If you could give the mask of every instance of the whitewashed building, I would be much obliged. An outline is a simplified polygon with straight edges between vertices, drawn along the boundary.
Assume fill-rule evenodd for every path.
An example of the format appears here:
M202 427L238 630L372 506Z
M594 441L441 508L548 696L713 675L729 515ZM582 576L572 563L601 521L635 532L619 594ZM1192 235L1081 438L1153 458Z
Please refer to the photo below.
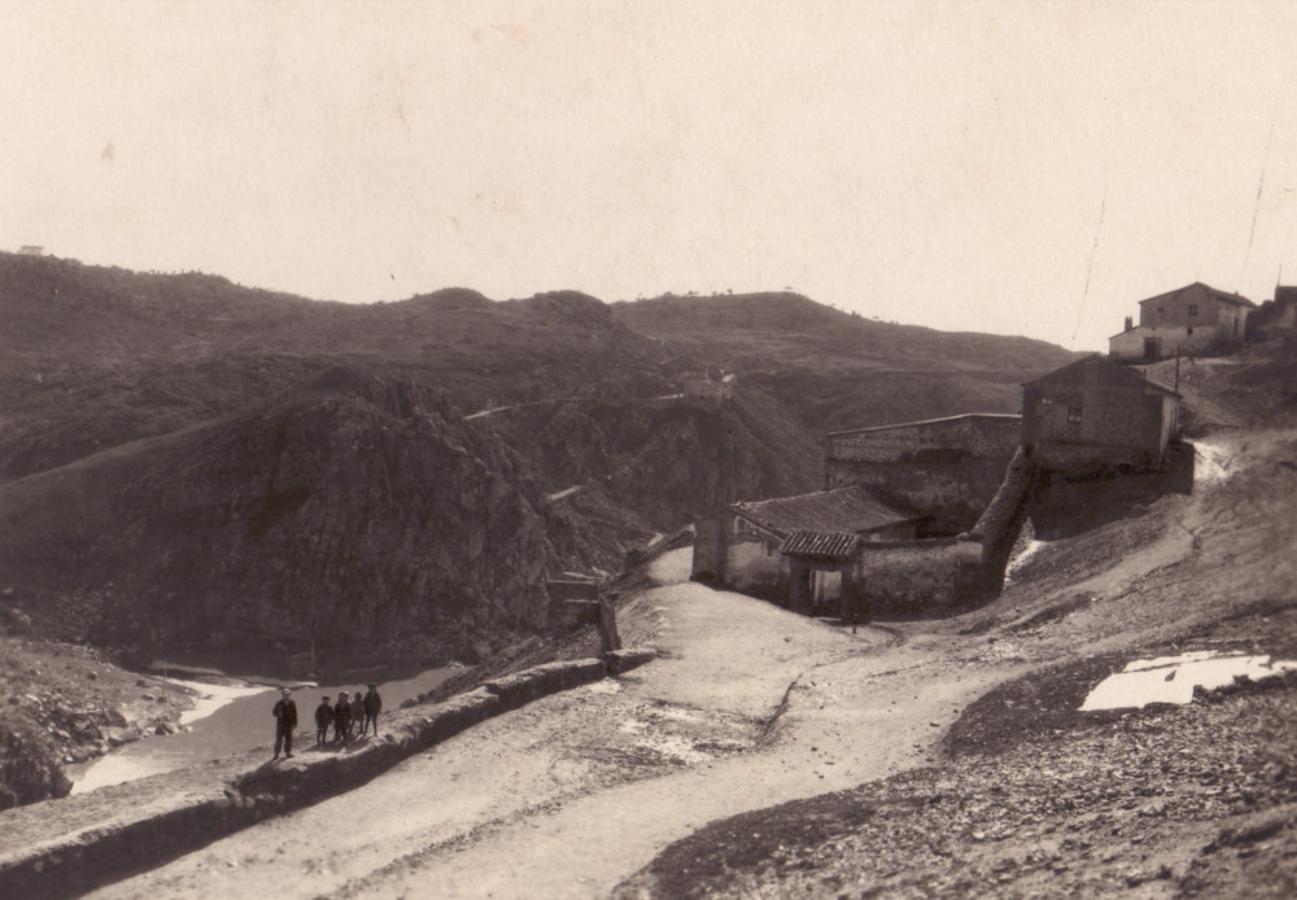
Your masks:
M1121 361L1153 361L1181 354L1198 354L1227 350L1242 344L1246 333L1247 316L1256 307L1250 300L1237 294L1226 293L1199 282L1140 301L1139 324L1127 317L1125 330L1109 339L1109 357Z

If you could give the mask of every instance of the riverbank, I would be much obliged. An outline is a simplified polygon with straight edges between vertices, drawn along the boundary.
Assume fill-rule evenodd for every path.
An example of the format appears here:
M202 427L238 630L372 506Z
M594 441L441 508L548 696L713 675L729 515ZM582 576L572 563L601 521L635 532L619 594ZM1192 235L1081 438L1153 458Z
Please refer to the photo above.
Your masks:
M161 677L127 671L112 663L105 654L85 646L17 637L0 637L0 732L24 735L20 744L0 742L0 807L66 795L71 787L65 768L102 756L115 748L156 734L177 731L182 715L193 707L192 691Z
M817 895L831 891L833 875L865 892L883 874L867 868L873 855L928 866L924 840L934 843L939 861L891 884L899 895L943 888L940 850L973 867L975 892L1016 897L1045 883L1057 862L1082 892L1088 868L1103 869L1095 884L1156 894L1172 884L1187 890L1202 871L1227 880L1253 857L1282 882L1287 828L1230 811L1250 795L1280 816L1284 773L1267 756L1291 739L1265 723L1288 712L1288 675L1265 680L1267 691L1234 694L1218 709L1078 710L1095 687L1136 660L1212 650L1292 661L1296 634L1297 524L1286 514L1297 486L1288 463L1297 458L1297 431L1242 434L1220 439L1233 460L1226 477L1210 480L1193 496L1168 495L1121 521L1040 547L997 601L957 617L864 629L857 639L831 623L806 619L754 599L686 583L649 586L619 607L619 626L662 647L665 657L607 688L600 682L499 716L404 762L357 791L251 828L96 893L105 898L201 897L258 892L287 896L604 897L615 891L673 896L693 889L726 896L737 886L784 896L788 867L762 867L786 854ZM1139 844L1115 850L1127 837L1180 827L1173 807L1162 820L1133 789L1143 782L1142 747L1155 770L1168 761L1184 773L1156 784L1192 799L1213 792L1178 848L1230 848L1163 863ZM1103 795L1074 798L1075 808L1035 809L1054 789ZM1067 837L1075 825L1079 843L1042 858L1033 841ZM1002 832L986 824L1022 829L1002 860L988 856ZM847 842L841 855L825 845L816 815L828 808L824 826ZM968 831L933 841L943 815ZM1218 731L1226 738L1194 759L1183 757ZM886 834L870 833L861 818L878 817ZM908 855L878 848L891 834ZM667 555L654 568L669 573L680 559ZM1171 759L1148 745L1161 739L1176 753ZM1275 841L1233 837L1254 828ZM1017 803L1040 822L1015 821ZM951 750L959 742L983 745L975 753ZM1260 777L1278 786L1261 791L1251 784ZM842 791L852 801L825 807ZM954 878L949 893L970 887ZM1216 782L1199 783L1215 767Z
M413 706L382 718L382 736L355 740L340 746L314 747L278 764L266 760L263 753L227 757L209 764L107 788L53 804L33 805L9 811L0 821L0 893L30 897L71 896L139 866L158 863L270 816L282 814L361 784L405 758L449 738L479 722L558 691L606 677L610 670L622 671L653 659L652 651L620 651L606 658L557 662L486 682L481 688L440 703Z

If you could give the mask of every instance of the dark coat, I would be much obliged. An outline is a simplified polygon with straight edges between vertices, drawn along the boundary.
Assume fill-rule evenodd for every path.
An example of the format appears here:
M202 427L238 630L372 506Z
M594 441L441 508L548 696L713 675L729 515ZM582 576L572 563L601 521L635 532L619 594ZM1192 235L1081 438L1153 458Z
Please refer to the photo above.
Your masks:
M326 727L332 723L334 715L332 706L326 702L322 702L317 708L315 712L315 719L318 727Z
M296 728L298 723L297 707L294 700L281 698L276 704L273 710L273 715L279 722L280 727L290 731Z
M363 702L366 715L375 717L382 711L382 698L376 690L371 690L366 693Z
M351 715L353 720L363 721L364 715L364 704L361 696L358 693L351 702Z
M340 724L344 726L350 722L350 707L347 701L338 701L334 707L333 711L335 724Z

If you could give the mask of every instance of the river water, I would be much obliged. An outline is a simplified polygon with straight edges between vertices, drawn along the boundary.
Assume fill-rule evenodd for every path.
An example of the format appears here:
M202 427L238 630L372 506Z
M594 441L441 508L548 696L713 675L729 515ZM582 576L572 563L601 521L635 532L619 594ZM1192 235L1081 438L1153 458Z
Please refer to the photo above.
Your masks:
M84 765L69 767L68 774L73 781L73 794L191 766L274 742L274 720L271 712L279 694L277 687L257 683L218 684L170 679L198 691L196 707L183 715L180 722L191 730L168 736L152 736L120 747ZM314 711L325 694L335 701L339 692L365 691L366 684L345 684L301 687L293 695L298 707L299 729L294 739L302 750L314 744ZM454 667L425 670L410 678L378 683L386 717L404 701L431 690L459 670Z

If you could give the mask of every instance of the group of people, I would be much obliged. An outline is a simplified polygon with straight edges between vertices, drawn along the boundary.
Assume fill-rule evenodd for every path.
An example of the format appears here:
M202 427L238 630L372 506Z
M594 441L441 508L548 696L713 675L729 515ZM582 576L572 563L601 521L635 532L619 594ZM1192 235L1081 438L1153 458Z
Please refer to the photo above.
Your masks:
M317 746L327 743L329 728L333 728L333 742L341 744L355 737L364 737L372 726L374 735L378 736L378 718L382 709L382 699L375 684L369 684L367 693L355 692L353 699L349 699L347 692L340 692L336 704L331 705L329 696L324 696L315 713L317 729ZM297 707L290 688L284 687L272 713L276 721L276 733L273 758L278 760L282 749L286 758L292 758L293 735L298 723Z
M354 698L349 701L347 691L340 692L335 704L331 705L328 696L323 696L315 714L317 729L317 746L327 742L329 729L333 727L335 743L342 743L354 737L364 737L372 726L374 735L378 736L378 717L382 709L382 700L374 684L369 684L367 693L363 697L359 691L355 691Z

